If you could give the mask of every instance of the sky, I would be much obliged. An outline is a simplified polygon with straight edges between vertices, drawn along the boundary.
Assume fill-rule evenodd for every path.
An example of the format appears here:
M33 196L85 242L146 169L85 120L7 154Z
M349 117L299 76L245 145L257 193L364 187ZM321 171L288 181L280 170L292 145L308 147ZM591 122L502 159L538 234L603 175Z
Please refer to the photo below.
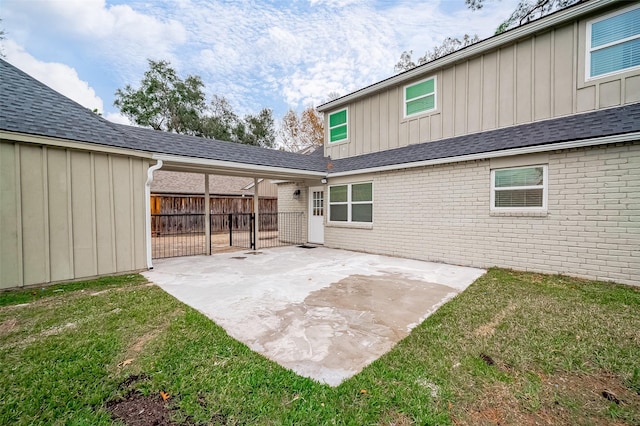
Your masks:
M402 52L412 50L416 59L451 35L458 38L466 33L484 38L491 36L500 22L507 18L518 0L487 0L486 6L478 11L467 10L463 0L295 0L291 1L195 0L0 0L0 28L6 33L1 47L7 61L61 93L90 109L96 109L112 122L128 123L113 104L115 90L129 84L136 89L148 67L148 60L168 60L181 77L196 75L202 78L208 100L215 95L226 97L237 114L257 113L262 108L271 108L277 121L290 109L300 112L306 107L319 105L333 92L344 95L391 76Z

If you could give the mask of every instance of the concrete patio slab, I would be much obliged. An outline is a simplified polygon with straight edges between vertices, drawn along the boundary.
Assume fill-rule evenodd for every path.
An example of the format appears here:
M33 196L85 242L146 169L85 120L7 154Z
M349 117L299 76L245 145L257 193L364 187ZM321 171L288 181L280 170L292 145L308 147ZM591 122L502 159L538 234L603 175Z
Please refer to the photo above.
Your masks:
M367 365L388 351L437 308L463 290L486 271L479 269L324 248L281 247L253 253L248 251L213 255L155 260L155 269L142 274L170 294L203 313L225 329L229 334L258 352L299 374L334 386L359 372Z

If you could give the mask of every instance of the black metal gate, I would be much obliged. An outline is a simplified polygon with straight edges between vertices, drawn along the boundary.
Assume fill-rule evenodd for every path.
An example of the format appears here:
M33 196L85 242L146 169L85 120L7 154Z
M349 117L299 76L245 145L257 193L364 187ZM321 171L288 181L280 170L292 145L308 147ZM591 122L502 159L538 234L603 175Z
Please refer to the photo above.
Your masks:
M161 258L196 255L202 255L207 253L207 244L211 245L211 253L227 251L231 248L242 249L257 249L299 244L306 242L305 228L305 214L301 212L259 213L259 225L256 232L256 215L251 213L210 214L210 235L206 236L206 214L151 214L152 238L152 258Z

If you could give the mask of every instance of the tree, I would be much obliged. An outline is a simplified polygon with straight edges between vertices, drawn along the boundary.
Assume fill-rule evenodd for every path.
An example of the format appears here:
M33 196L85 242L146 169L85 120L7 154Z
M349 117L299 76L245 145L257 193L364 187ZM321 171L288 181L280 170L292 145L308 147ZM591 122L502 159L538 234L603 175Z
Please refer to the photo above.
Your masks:
M540 18L553 12L568 7L582 0L521 0L512 13L504 22L499 25L494 34L499 34L508 30ZM484 4L486 0L464 0L470 10L477 10L483 8Z
M199 76L189 76L184 80L179 77L168 61L155 61L149 60L149 68L145 73L139 89L135 90L129 85L125 86L124 90L118 89L115 94L116 98L113 104L120 109L122 113L135 123L139 125L152 127L153 129L186 134L199 134L201 130L201 116L205 109L205 96L203 92L204 85Z
M401 55L400 60L394 67L394 72L402 72L432 61L466 47L478 42L480 40L476 34L472 37L465 33L461 40L457 38L447 37L439 46L435 46L431 51L427 51L424 56L418 58L417 63L413 62L412 57L413 51L404 51Z
M233 141L234 137L234 131L239 124L240 120L233 110L229 102L222 96L214 95L208 109L208 114L203 115L200 121L199 136L202 136L224 141Z
M245 116L243 121L238 124L235 131L236 141L240 143L268 148L273 148L275 143L275 136L274 121L271 109L263 108L258 114L254 115L249 114Z
M285 115L282 120L280 132L283 148L288 151L297 152L314 145L318 146L324 144L324 127L323 118L314 107L310 106L303 111L299 118L296 112L290 109Z
M5 58L6 56L2 43L6 38L6 32L3 30L5 29L0 29L0 58ZM2 23L2 19L0 19L0 24Z

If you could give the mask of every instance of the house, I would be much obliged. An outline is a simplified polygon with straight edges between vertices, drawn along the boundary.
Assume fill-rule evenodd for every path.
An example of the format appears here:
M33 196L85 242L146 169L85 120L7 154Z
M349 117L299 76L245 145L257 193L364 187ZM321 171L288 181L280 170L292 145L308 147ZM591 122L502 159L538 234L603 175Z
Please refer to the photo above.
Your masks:
M155 170L237 176L278 181L278 211L307 213L307 241L332 247L479 267L497 266L550 273L560 273L640 285L640 4L608 0L583 2L322 105L326 125L324 149L302 155L110 123L0 60L0 288L10 288L152 268L149 194Z
M281 200L292 190L282 185L280 208L298 209L309 203L310 219L309 240L331 247L479 267L497 266L549 273L561 273L639 285L640 279L640 103L640 3L607 0L583 2L319 106L326 120L324 155L330 158L326 186L309 187L298 204ZM323 206L327 216L313 224L313 215L320 213Z
M309 156L111 123L53 90L0 59L0 288L12 288L136 271L152 267L150 196L154 172L159 169L166 171L248 177L257 180L319 180L327 175L323 157L313 158ZM216 190L205 185L205 195Z

